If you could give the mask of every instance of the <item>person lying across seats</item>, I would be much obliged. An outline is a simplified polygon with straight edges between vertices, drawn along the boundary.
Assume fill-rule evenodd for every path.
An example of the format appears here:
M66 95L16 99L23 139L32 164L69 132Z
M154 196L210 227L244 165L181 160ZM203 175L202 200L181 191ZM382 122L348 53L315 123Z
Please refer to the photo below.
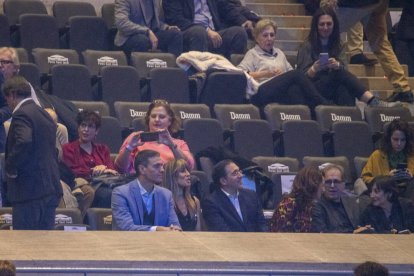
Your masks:
M355 105L355 97L370 106L394 107L402 104L399 102L386 102L381 100L370 91L352 74L346 69L346 54L340 38L338 18L334 10L330 8L319 8L312 17L310 33L308 37L298 51L297 60L298 69L307 75L321 95L332 103L338 105L346 105L351 106Z
M157 132L156 139L149 139L150 141L141 138L142 131L134 132L127 137L122 145L115 161L115 165L118 171L121 172L135 173L134 160L137 154L142 150L149 149L159 152L162 160L165 163L175 159L183 159L186 161L187 169L190 170L194 168L194 159L188 147L187 143L183 140L174 138L171 136L178 131L179 125L179 120L174 113L167 101L163 100L154 100L150 105L145 117L145 122L150 132Z
M308 105L312 110L315 106L328 103L319 93L308 78L301 72L293 69L282 50L275 47L277 27L275 23L268 19L262 19L256 25L253 31L253 35L256 41L256 46L248 51L241 62L238 66L260 83L257 93L251 96L251 102L259 107L263 107L269 103L275 102L283 104L299 104Z

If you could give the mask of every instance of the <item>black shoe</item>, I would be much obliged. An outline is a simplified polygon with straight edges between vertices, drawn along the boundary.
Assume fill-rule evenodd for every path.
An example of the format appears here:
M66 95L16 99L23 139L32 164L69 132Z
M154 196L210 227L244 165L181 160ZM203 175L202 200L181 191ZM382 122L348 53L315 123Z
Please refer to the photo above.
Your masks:
M372 66L378 63L377 59L372 59L368 58L365 54L361 53L355 55L350 58L350 64L360 64L368 66Z
M387 99L388 102L395 102L397 101L411 103L414 101L414 99L413 95L411 91L407 91L405 92L393 92L393 94L389 97Z

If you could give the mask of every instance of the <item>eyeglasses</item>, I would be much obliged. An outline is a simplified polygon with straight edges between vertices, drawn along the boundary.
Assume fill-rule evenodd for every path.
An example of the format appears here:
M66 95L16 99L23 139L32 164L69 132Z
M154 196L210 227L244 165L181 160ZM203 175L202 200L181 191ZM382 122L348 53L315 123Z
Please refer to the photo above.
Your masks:
M243 171L239 169L237 170L235 170L229 174L234 177L235 177L239 175L243 175Z
M342 180L334 179L328 179L324 181L324 184L328 186L343 184L344 182Z
M86 129L86 128L90 129L94 129L97 127L95 126L97 125L93 124L82 123L78 126L82 129Z
M15 63L11 60L0 60L0 64L3 65L4 65Z

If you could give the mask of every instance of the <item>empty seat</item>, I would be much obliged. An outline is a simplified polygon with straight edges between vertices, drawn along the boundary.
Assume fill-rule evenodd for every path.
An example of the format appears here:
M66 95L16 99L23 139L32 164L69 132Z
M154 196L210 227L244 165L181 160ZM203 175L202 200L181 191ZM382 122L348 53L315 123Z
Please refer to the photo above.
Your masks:
M93 111L97 113L101 116L110 116L109 108L108 104L104 102L94 101L72 101L73 104L78 108L79 112L83 111L84 110L89 110Z
M366 164L369 158L370 157L362 157L356 156L353 161L354 161L355 172L356 172L357 177L360 177L362 173L362 171Z
M86 50L82 52L83 61L90 71L92 75L96 76L100 75L102 68L108 66L127 66L128 64L127 59L123 51L104 51L90 50Z
M346 183L352 183L355 179L352 177L350 168L349 161L345 156L327 157L317 156L305 156L302 161L304 166L319 166L326 163L330 163L342 166L344 170L344 179Z
M101 121L101 126L97 135L96 140L97 142L105 144L109 147L111 153L118 153L121 145L122 143L122 131L121 126L119 122L116 118L108 116L102 116Z
M73 16L95 16L97 15L94 7L91 3L87 2L73 1L57 1L53 3L52 10L53 14L57 21L58 28L62 30L68 28L69 24L69 18Z
M150 71L150 77L151 81L150 83L151 99L164 99L172 103L190 103L189 81L188 77L184 71L180 68L155 68Z
M181 129L183 126L183 122L188 119L196 119L211 118L211 116L209 108L204 104L189 104L171 103L171 107L177 117L180 118L181 124Z
M111 231L112 229L112 210L109 208L89 208L86 213L86 221L89 226L90 226L91 230L106 231Z
M206 174L204 171L192 170L190 174L195 177L198 178L199 182L193 183L192 182L191 191L193 195L194 193L201 202L206 196L210 194L210 183Z
M235 66L239 65L243 59L244 57L244 55L242 54L231 54L230 59L231 63Z
M10 28L9 23L7 18L4 14L0 14L0 47L7 47L11 46L10 35Z
M332 126L333 136L333 140L335 156L343 156L347 157L347 159L352 161L356 156L365 157L369 157L374 150L374 146L369 128L366 122L361 121L359 122L335 122ZM352 165L349 170L353 179L354 179L358 176Z
M247 81L244 73L238 72L214 72L209 74L205 82L204 88L201 92L199 99L199 102L208 105L212 110L214 105L215 104L241 104L245 102L246 88Z
M234 121L233 126L234 131L233 136L233 140L234 148L235 152L246 159L250 159L256 156L274 156L273 144L272 131L268 122L264 120L258 120L254 119L252 120L238 120Z
M150 104L149 102L126 102L116 101L118 102L114 102L114 107L116 116L121 124L122 128L131 128L132 126L132 121L137 118L144 118L146 115L148 108Z
M51 70L52 74L52 88L53 94L63 99L69 100L82 101L88 101L93 100L92 88L91 83L91 77L88 69L85 65L77 64L66 64L62 65L57 65L53 66Z
M55 214L55 223L56 225L61 224L78 224L78 225L83 223L83 219L80 210L77 208L57 208Z
M233 127L233 123L238 120L249 120L253 119L256 120L260 120L260 114L259 109L255 106L251 104L240 104L236 105L228 104L214 104L214 111L216 118L220 121L222 125L225 130L232 129Z
M141 100L140 89L140 83L138 74L135 68L131 66L108 66L102 68L101 75L101 86L102 100L108 104L110 108L110 113L113 117L115 115L114 104L117 101L137 102Z
M42 1L26 0L17 0L19 1L11 0L4 0L3 6L4 12L8 19L8 21L11 26L19 24L19 16L23 14L42 14L47 15L47 10L45 5Z
M20 63L19 74L25 78L26 78L26 80L30 82L33 87L40 87L41 84L40 79L41 76L39 68L35 65L37 64L29 63Z
M299 162L296 158L286 157L266 156L257 156L252 158L252 161L259 165L263 170L263 171L266 175L270 177L272 173L273 172L269 172L268 167L270 165L277 163L282 164L288 167L289 168L289 172L295 172L299 171Z
M21 48L15 48L20 63L29 63L29 56L26 50L27 49Z
M411 113L407 108L401 107L386 108L382 107L366 107L364 110L365 119L369 126L371 133L374 137L374 141L378 140L382 136L384 124L391 121L395 119L400 119L408 121L412 120L411 119Z
M48 15L38 14L24 14L19 17L20 23L20 33L21 47L25 48L30 54L34 48L52 48L54 49L59 48L59 35L56 20L54 17Z
M105 22L102 18L93 16L74 16L69 18L69 48L76 50L79 53L88 49L95 50L100 50L104 51L108 50L107 33L107 28Z
M322 134L319 125L315 121L309 120L303 120L301 121L285 121L282 126L283 134L283 142L284 156L296 158L299 160L302 160L304 156L324 156L324 153L322 139Z
M202 150L203 150L210 146L215 147L223 146L223 129L219 121L215 119L209 119L189 119L184 122L184 139L187 143L189 147L191 152L195 155Z
M79 64L79 57L76 51L69 49L56 49L40 48L36 48L32 50L32 55L34 59L35 64L39 67L40 72L42 76L43 83L49 80L51 76L51 67L57 64Z
M176 58L173 54L169 53L145 52L131 52L131 61L132 65L136 68L141 79L147 79L149 76L151 70L155 68L177 67L176 62Z
M363 120L361 112L357 107L347 106L330 106L320 105L315 108L316 118L317 122L320 124L322 132L331 132L332 124L336 122L348 122L361 121Z
M293 120L311 120L311 115L309 107L304 105L282 105L274 103L265 106L264 111L265 117L274 131L281 131L283 122Z

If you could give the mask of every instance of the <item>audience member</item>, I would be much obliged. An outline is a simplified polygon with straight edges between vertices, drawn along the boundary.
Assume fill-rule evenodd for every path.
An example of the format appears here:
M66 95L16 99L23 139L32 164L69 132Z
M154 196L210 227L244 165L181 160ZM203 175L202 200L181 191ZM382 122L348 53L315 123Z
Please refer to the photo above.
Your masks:
M203 216L209 231L247 232L263 232L267 230L262 208L261 204L256 192L242 188L242 172L236 164L230 160L222 160L214 166L212 175L213 181L216 186L213 192L203 200L202 204Z
M121 47L128 55L132 52L136 51L141 52L160 49L163 51L171 53L177 56L181 54L183 50L183 39L182 34L177 26L168 25L161 21L160 11L161 7L161 1L157 0L153 1L139 0L115 0L115 24L118 29L114 42L115 45Z
M31 86L23 77L13 76L4 83L3 90L6 100L13 113L7 143L6 158L7 192L8 198L13 208L13 229L20 230L46 230L53 229L55 220L55 210L62 195L62 189L59 179L58 157L56 147L56 126L51 117L30 98L31 92Z
M229 58L231 54L235 53L240 54L244 53L247 43L247 35L244 28L252 28L252 25L246 21L241 26L236 24L241 22L229 22L229 13L222 15L226 18L221 18L219 10L226 11L233 9L228 1L210 0L163 0L164 15L168 24L177 25L183 31L184 47L184 51L194 50L197 51L212 51L223 55ZM224 23L232 26L227 28ZM241 18L240 12L236 18Z
M56 135L57 143L61 146L67 143L68 143L69 139L68 138L68 131L65 125L62 124L58 122L58 117L54 109L50 108L45 108L45 111L50 115L57 126L57 131Z
M370 227L359 227L360 208L357 201L357 198L348 196L344 194L345 187L345 183L343 178L344 172L341 166L333 164L328 164L323 170L325 189L321 198L315 206L312 211L311 231L319 233L352 233L355 231L357 233L365 230Z
M159 186L162 182L164 170L164 164L158 152L151 150L144 150L139 152L135 159L135 168L137 175L137 179L125 185L115 188L112 195L113 230L146 231L182 231L174 208L174 201L172 194L169 190Z
M408 59L410 59L406 61L409 67L409 75L414 77L414 0L407 0L403 1L403 8L400 21L399 22L397 30L397 38L402 41L406 42L408 50Z
M362 22L357 22L354 26L347 31L347 36L346 51L350 56L350 64L363 64L367 66L372 66L378 63L377 59L370 58L363 53L364 37L364 31Z
M299 171L294 180L291 192L283 198L276 208L271 223L271 232L310 232L312 217L312 211L315 201L319 199L323 191L323 179L322 172L316 167L305 167Z
M0 260L0 276L15 276L16 274L16 268L14 264L10 261L6 260Z
M142 131L134 132L126 138L115 161L116 168L121 172L125 172L134 173L134 160L136 155L142 150L149 149L159 152L162 160L166 163L174 159L183 159L186 161L187 167L190 171L194 166L194 159L185 141L170 137L177 132L179 127L179 120L175 115L168 102L164 100L154 100L150 105L145 117L145 121L149 131L159 133L158 141L142 142L140 138Z
M368 188L369 193L371 190L373 178L377 176L386 176L386 175L394 177L399 180L408 181L412 179L414 170L414 134L408 123L397 118L390 123L385 132L379 149L376 150L372 153L362 171L362 175L361 176ZM406 169L397 167L401 163L406 165Z
M285 104L302 104L307 105L312 109L317 105L326 103L326 101L319 93L308 78L301 72L293 69L287 60L283 52L274 46L276 38L277 25L269 19L263 19L257 23L253 33L256 42L256 46L248 51L241 62L238 67L249 73L253 78L257 80L260 84L257 94L253 95L251 98L252 103L261 107L269 103L274 102Z
M367 261L357 266L354 270L354 276L388 276L389 274L388 269L379 263Z
M333 9L327 8L322 8L317 10L312 19L310 32L307 39L298 51L297 62L298 68L304 72L310 78L321 95L335 104L340 105L355 105L355 97L371 106L395 106L401 103L387 103L379 99L366 89L359 80L346 69L346 56L340 40L339 23L336 15ZM337 89L341 86L346 89Z
M74 180L78 183L76 188L80 188L83 194L83 199L80 199L79 206L83 215L92 204L96 196L97 207L110 207L110 202L112 190L108 187L99 187L95 193L94 189L89 184L93 177L105 174L117 175L118 173L115 169L111 158L108 146L94 142L95 139L101 125L101 118L96 112L88 110L82 110L77 117L79 139L67 144L63 145L63 161L71 170L76 178L83 178Z
M190 194L191 182L190 174L186 167L186 162L182 158L168 162L165 166L164 180L163 183L167 189L171 190L174 201L175 210L181 226L184 231L200 231L201 227L200 218L201 220L200 203L198 198Z
M338 16L340 27L340 32L347 31L358 22L364 23L365 33L371 49L375 54L384 70L385 74L392 84L394 88L394 92L387 100L392 101L413 102L413 95L403 69L396 57L388 38L387 31L386 18L389 4L389 0L365 0L361 1L347 0L321 0L321 6L337 7L336 12Z
M410 231L406 233L410 233L414 231L414 203L410 200L400 197L399 196L399 191L396 180L389 176L378 176L373 179L373 184L370 196L373 201L369 204L361 215L361 223L364 225L370 225L375 233L404 233L400 231Z

